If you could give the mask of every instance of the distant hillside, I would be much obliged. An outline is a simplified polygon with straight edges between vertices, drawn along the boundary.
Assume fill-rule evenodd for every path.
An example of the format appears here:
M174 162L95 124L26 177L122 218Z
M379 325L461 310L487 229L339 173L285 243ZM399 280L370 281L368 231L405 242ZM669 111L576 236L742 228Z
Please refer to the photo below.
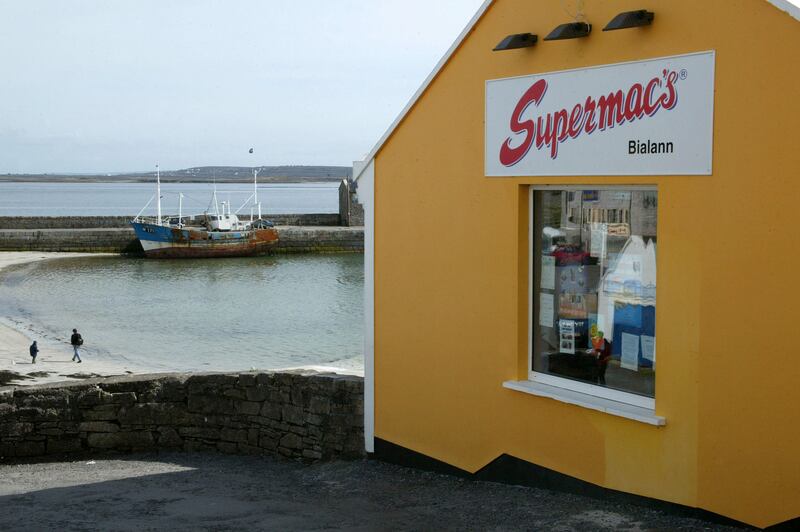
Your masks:
M341 166L259 166L258 182L284 182L339 181L352 175L352 168ZM252 180L254 167L216 166L208 166L174 170L161 170L162 182L222 182L248 182ZM0 181L34 182L152 182L155 178L155 171L105 174L61 174L57 173L37 174L0 174Z

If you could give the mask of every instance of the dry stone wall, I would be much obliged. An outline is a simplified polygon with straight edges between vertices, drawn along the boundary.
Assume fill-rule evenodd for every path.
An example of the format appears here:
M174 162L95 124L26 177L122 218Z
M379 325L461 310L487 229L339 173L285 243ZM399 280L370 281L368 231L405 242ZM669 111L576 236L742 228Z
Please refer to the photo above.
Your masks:
M100 379L78 383L21 387L0 391L0 461L95 451L149 451L162 450L213 451L232 454L275 454L306 461L363 456L363 380L359 377L328 374L252 373L233 374L159 375Z

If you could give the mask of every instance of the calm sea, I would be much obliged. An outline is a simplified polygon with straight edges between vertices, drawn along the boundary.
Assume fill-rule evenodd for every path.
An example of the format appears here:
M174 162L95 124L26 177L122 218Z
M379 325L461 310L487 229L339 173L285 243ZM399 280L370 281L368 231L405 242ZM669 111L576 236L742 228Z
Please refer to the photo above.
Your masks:
M24 328L42 345L42 353L63 351L66 358L71 356L63 342L75 326L85 338L85 360L98 359L114 360L153 371L228 371L283 368L304 365L326 365L363 370L362 346L363 332L363 256L359 254L333 254L176 261L107 257L56 260L5 269L0 286L0 316Z
M155 185L147 183L36 183L0 182L0 216L97 216L136 215L155 194ZM286 184L259 184L259 196L264 214L277 214L338 213L338 183L325 182L319 183ZM183 214L200 214L208 209L214 185L195 183L162 183L162 207L165 213L178 213L179 192L183 194ZM248 199L253 190L252 184L218 184L218 200L229 201L235 210ZM143 214L150 215L156 212L154 202Z

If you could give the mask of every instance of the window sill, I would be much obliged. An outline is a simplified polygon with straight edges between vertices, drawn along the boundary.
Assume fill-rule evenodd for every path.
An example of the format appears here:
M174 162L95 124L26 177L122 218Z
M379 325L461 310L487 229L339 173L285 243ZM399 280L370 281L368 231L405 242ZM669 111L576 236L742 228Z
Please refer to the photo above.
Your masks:
M619 402L546 384L525 380L523 381L507 381L503 383L503 387L513 390L537 396L549 398L557 401L590 409L660 427L666 425L665 417L655 415L654 411L649 409Z

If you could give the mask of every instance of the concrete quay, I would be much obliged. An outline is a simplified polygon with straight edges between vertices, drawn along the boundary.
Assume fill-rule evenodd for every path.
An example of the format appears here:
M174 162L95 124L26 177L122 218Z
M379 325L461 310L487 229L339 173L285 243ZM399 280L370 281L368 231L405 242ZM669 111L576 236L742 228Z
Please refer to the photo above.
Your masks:
M0 216L0 230L11 229L88 229L111 228L128 228L133 215L127 216ZM318 214L272 214L265 217L279 226L339 226L341 221L340 214L334 213L322 213ZM183 219L193 220L199 218L199 216L187 216Z
M65 252L100 252L134 254L142 254L142 249L131 227L102 227L100 228L57 228L35 229L0 229L0 251L42 251ZM276 227L280 240L273 250L277 253L331 252L364 252L363 227L285 225Z

